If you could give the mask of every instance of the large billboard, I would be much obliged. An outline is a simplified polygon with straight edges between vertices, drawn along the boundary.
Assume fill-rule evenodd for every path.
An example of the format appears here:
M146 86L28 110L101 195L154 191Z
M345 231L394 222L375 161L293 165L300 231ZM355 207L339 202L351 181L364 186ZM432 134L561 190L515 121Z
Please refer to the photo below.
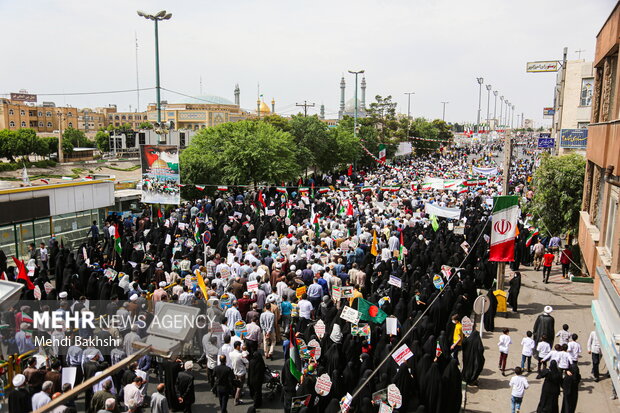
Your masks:
M562 148L570 148L585 149L587 145L588 129L561 129L560 146Z
M536 61L534 62L527 62L526 67L526 72L557 72L560 67L559 61Z
M14 101L29 102L37 102L37 95L35 94L21 93L10 93L10 100Z
M543 116L546 118L553 117L553 116L555 113L555 111L553 107L544 107L543 110Z
M179 152L178 147L173 145L141 145L142 185L142 202L147 203L172 204L178 205L180 202L180 191Z

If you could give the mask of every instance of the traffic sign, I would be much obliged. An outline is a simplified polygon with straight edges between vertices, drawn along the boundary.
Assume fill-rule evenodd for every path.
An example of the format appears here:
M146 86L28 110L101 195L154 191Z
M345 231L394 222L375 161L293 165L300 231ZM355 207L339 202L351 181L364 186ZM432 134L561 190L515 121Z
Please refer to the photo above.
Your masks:
M473 309L476 314L481 315L485 313L489 310L490 305L490 301L486 296L482 295L478 297L477 297L473 305Z
M207 245L209 244L211 239L211 234L208 230L204 232L202 236L202 240L205 245Z

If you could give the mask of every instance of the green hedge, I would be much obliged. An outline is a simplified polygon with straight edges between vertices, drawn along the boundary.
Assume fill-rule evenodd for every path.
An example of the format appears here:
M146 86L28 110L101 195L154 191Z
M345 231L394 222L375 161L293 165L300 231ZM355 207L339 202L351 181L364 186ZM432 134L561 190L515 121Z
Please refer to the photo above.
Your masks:
M15 171L23 168L24 164L28 168L50 168L56 166L57 162L50 160L40 160L42 161L19 163L0 163L0 172Z

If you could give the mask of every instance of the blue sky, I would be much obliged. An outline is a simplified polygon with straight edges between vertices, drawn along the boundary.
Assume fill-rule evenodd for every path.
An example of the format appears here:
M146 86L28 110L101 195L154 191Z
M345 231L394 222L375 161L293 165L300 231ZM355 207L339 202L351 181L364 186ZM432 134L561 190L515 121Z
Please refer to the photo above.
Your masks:
M577 49L585 49L581 58L593 59L596 35L616 3L611 0L519 0L392 0L282 1L278 0L219 2L210 1L108 0L104 1L36 0L31 2L0 0L0 26L4 31L3 54L7 59L0 66L0 94L26 89L32 93L61 93L131 89L136 88L135 34L139 42L138 61L140 87L154 87L154 46L153 23L137 16L136 9L154 12L165 9L174 16L160 25L161 86L190 95L199 95L201 76L203 94L219 95L232 100L235 83L240 85L242 107L254 109L258 82L266 101L276 98L276 108L288 114L296 112L295 103L305 100L325 105L328 116L337 116L340 78L348 69L366 69L367 101L376 94L393 96L400 112L407 112L406 92L412 92L412 115L432 118L441 117L442 101L447 101L446 121L475 121L478 87L475 78L481 76L528 117L542 123L542 107L552 105L554 74L526 74L526 61L560 59L563 46L569 47L569 59L577 59ZM136 109L136 92L110 95L39 97L39 101L54 101L59 105L96 107L116 102L121 110ZM156 99L153 91L140 92L141 109ZM348 99L353 96L353 75L346 75ZM163 91L163 99L182 102L184 98ZM486 117L486 98L483 98L483 117Z

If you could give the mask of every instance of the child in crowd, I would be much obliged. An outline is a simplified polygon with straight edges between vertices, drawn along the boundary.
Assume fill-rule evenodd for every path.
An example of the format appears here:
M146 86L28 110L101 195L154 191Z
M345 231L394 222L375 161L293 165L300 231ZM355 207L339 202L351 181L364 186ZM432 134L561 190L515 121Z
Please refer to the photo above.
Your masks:
M498 345L500 353L499 365L499 369L502 371L502 375L505 376L505 371L508 354L509 349L509 345L513 343L509 335L509 329L505 328L502 335L500 335Z
M512 388L511 395L511 413L519 413L525 391L530 386L526 378L522 376L522 371L521 367L516 366L515 369L515 376L512 377L508 385Z
M527 331L526 336L521 340L522 350L521 369L524 369L526 360L527 362L527 368L528 372L531 372L531 360L535 346L536 346L534 341L532 338L532 331Z
M547 357L551 351L551 347L547 341L547 336L543 333L541 340L537 345L536 350L538 353L538 373L540 373L542 368L547 368Z

